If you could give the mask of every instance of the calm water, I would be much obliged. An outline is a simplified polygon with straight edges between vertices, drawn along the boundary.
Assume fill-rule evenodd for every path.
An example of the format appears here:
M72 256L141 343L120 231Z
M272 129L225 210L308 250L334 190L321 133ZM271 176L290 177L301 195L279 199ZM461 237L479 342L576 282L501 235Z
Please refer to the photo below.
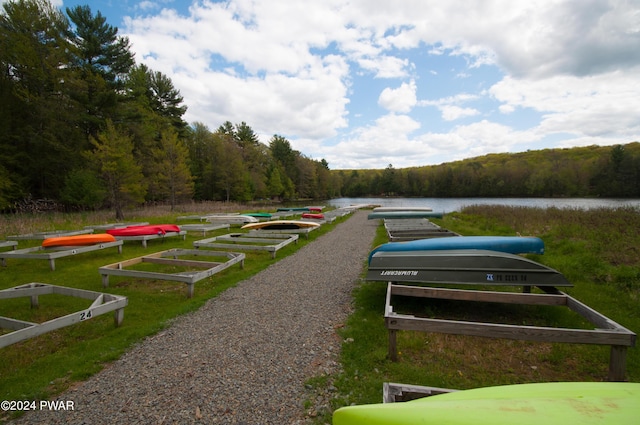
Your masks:
M550 207L580 209L605 208L616 208L626 206L640 207L640 199L603 199L565 198L561 199L547 198L336 198L330 200L327 204L337 207L343 207L351 205L366 204L385 206L404 207L429 206L436 212L446 212L460 211L462 207L473 205L501 205L546 208Z

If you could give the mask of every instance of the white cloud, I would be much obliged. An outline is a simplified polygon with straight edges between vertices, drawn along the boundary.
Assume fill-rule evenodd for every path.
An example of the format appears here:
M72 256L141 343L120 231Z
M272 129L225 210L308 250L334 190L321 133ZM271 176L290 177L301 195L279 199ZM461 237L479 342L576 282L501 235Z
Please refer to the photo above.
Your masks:
M457 106L451 105L444 105L440 108L442 112L442 118L446 121L453 121L465 117L475 116L480 114L479 110L472 108L462 108Z
M578 137L592 137L594 141L604 137L609 137L619 141L629 142L640 133L640 117L637 113L640 108L640 86L638 82L640 67L584 77L561 75L541 80L522 80L510 77L505 78L490 89L490 93L499 101L503 103L501 108L509 111L518 108L526 108L544 113L537 130L542 135L561 133L574 134Z
M416 85L414 81L409 82L411 83L402 83L398 89L385 88L380 95L378 100L378 104L389 111L395 112L408 113L417 104L416 93Z
M163 12L127 19L120 33L129 36L138 60L168 75L180 90L189 109L185 117L189 122L200 121L214 128L225 121L246 121L260 135L282 134L289 139L294 147L315 158L325 157L333 168L360 168L430 164L436 161L519 148L553 138L556 146L629 142L639 138L640 76L640 4L627 0L549 0L464 2L464 14L459 3L434 0L360 0L290 1L238 0L218 1L192 0L188 13L178 14L170 1L156 2ZM435 107L441 116L437 124L420 117L414 106ZM352 98L367 90L373 106L356 110ZM377 105L386 110L382 116L366 115L379 112L374 99L378 92ZM489 68L497 76L482 77ZM356 121L364 124L359 128L349 127ZM138 4L154 6L148 0Z
M479 99L479 95L474 95L467 93L459 93L459 94L435 100L421 100L418 104L422 106L434 106L440 110L443 121L454 121L461 118L475 116L481 113L478 109L458 106L465 103L475 101Z
M362 68L373 73L378 78L401 78L406 76L408 71L406 69L409 64L408 60L389 56L382 55L376 57L362 58L357 61L358 65Z

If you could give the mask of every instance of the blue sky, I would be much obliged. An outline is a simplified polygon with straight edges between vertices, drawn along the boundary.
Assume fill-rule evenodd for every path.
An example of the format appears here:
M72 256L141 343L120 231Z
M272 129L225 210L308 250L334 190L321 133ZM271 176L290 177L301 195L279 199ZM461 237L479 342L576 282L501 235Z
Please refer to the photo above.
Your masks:
M285 136L296 150L313 159L327 159L331 169L399 168L437 164L491 153L560 147L619 144L640 140L640 2L631 0L532 0L524 1L502 0L434 1L424 0L238 0L220 1L192 0L52 0L60 8L89 3L94 13L100 12L130 40L138 62L167 75L180 91L188 110L184 118L190 123L199 122L214 130L225 121L248 123L265 143L275 134Z

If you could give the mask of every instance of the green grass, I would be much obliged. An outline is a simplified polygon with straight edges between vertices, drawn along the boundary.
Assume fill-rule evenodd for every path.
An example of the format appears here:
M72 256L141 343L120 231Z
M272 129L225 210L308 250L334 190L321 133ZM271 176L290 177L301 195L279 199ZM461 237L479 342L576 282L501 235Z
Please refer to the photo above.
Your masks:
M267 251L242 251L246 256L243 269L237 264L207 279L195 283L194 298L187 298L186 283L110 276L108 288L103 288L98 267L170 248L192 249L194 241L204 238L201 233L188 233L185 241L178 237L148 241L147 249L139 242L124 242L122 255L114 248L56 259L56 271L51 271L47 260L23 259L7 259L7 267L0 268L0 289L36 282L107 292L128 297L128 305L124 310L124 321L120 327L115 327L112 312L0 349L0 399L17 400L35 400L46 399L67 389L76 382L87 378L118 358L135 344L165 328L172 319L199 308L208 300L301 248L348 218L342 218L325 225L278 251L275 260ZM90 302L71 297L47 295L39 297L39 308L31 309L29 297L0 301L0 316L30 321L41 322L88 307ZM7 216L0 241L8 235L50 230L71 229L107 221L88 214L54 214L41 217L14 217L12 223ZM152 223L175 223L178 214L165 214L133 216L126 221L148 221ZM145 264L143 268L150 271L173 272L165 266ZM207 233L207 237L241 231L233 227ZM38 241L20 241L18 248L40 245ZM194 257L206 261L210 257ZM222 261L212 256L211 261Z
M382 399L382 383L390 382L461 389L487 386L531 382L567 381L601 381L607 378L609 359L609 346L602 346L519 341L405 331L398 331L399 362L392 362L387 358L388 337L383 318L386 289L386 282L363 282L354 291L354 311L341 331L344 340L341 355L343 371L332 378L337 390L332 403L333 409L352 404L379 403ZM567 293L634 332L640 331L640 210L629 208L588 210L543 209L493 206L473 206L433 222L464 235L535 235L545 240L546 254L529 257L563 273L575 287L565 289ZM394 300L394 310L402 309L428 317L491 320L505 323L593 329L592 325L565 307L511 306L445 302L438 300L400 300ZM629 348L627 356L627 380L640 383L640 353L637 348ZM380 229L373 246L387 241L384 232ZM328 414L316 423L329 422Z

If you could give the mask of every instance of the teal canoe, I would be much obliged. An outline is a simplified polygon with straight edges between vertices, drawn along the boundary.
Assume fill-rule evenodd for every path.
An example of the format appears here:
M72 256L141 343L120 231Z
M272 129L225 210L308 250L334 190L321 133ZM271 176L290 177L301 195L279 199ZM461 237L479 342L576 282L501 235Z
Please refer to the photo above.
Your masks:
M474 249L498 251L513 254L544 254L544 243L540 238L536 237L504 236L458 236L454 237L421 239L403 242L391 242L380 245L370 252L369 257L369 264L375 252L404 251L454 250L465 250Z
M281 207L276 209L277 212L306 212L310 211L309 207Z
M255 212L251 213L244 214L255 218L271 218L272 216L272 214L271 213L263 212Z
M444 425L591 425L637 425L640 421L640 383L616 382L560 382L554 383L521 384L481 388L441 394L406 402L342 407L333 413L333 425Z

